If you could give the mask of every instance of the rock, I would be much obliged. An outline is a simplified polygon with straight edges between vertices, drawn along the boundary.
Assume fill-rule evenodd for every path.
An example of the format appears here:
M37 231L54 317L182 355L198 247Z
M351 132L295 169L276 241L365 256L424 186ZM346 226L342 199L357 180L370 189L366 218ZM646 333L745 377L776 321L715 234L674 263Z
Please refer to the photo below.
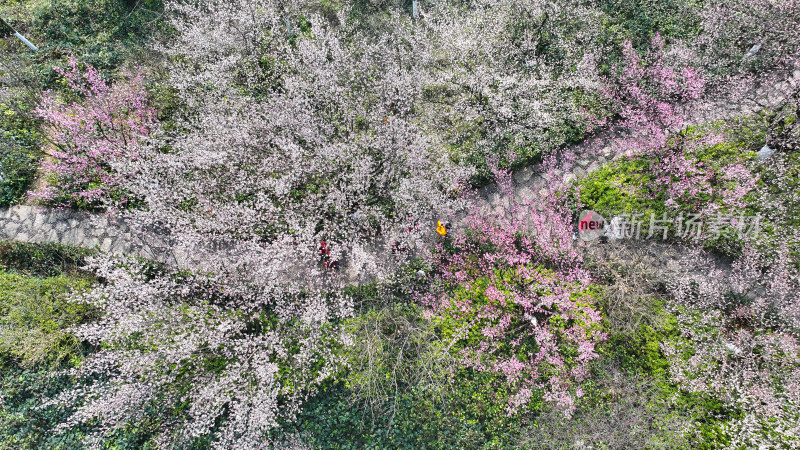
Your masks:
M36 228L41 228L46 222L47 224L47 218L45 214L36 214L34 217L33 223L33 227Z
M727 350L735 355L738 355L742 353L742 349L731 343L725 343L725 346Z
M499 206L505 209L509 209L511 204L510 200L508 197L504 196L505 197L500 197L498 202L497 202Z
M59 236L58 232L54 229L50 228L52 229L49 229L46 235L45 240L51 242L59 242Z
M515 199L518 203L522 203L533 198L534 194L530 188L526 187L521 187L523 188L518 189L515 196Z
M3 233L6 237L10 239L15 237L14 236L18 233L20 227L19 224L12 222L7 222L4 227L3 229Z
M772 156L776 151L776 150L769 147L769 146L765 145L758 153L759 160L764 160Z
M564 183L567 184L576 179L576 174L572 173L568 173L564 175L563 180ZM579 170L581 169L577 169L575 170Z
M18 205L11 208L11 219L20 221L23 220L31 214L33 208L29 206L23 205Z
M76 228L72 228L65 232L62 238L64 244L68 244L73 245L80 246L84 237L81 229Z
M533 175L533 168L530 166L521 169L517 171L513 174L514 181L519 184L527 183Z
M760 43L756 44L752 47L750 49L745 55L744 57L746 58L750 58L756 55L758 52L762 47L763 46Z
M110 249L111 253L118 254L123 254L127 252L128 251L128 247L125 242L121 241L123 240L119 240L112 244L112 245Z

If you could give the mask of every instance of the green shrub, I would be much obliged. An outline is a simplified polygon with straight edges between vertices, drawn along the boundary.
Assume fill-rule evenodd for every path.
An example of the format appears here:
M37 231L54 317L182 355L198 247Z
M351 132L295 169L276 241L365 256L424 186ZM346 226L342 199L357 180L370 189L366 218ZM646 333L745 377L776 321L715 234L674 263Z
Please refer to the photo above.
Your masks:
M390 306L377 310L373 310L350 320L344 324L344 331L352 337L352 344L345 348L344 355L347 372L343 379L347 388L353 392L353 402L374 415L393 414L399 398L412 390L429 390L432 396L446 384L446 372L455 362L448 352L446 345L437 334L432 323L421 316L415 307Z
M620 43L624 40L630 40L636 48L646 48L650 43L653 36L658 33L668 40L679 40L690 39L696 36L701 32L700 15L701 4L694 0L601 0L600 5L601 9L607 14L610 22L607 26L618 36L615 42Z
M44 449L79 449L84 447L82 441L85 434L81 429L71 429L62 434L53 432L54 427L67 419L71 411L54 406L42 408L42 403L74 385L71 377L65 374L56 375L48 369L31 370L14 367L5 367L0 377L0 391L3 401L0 411L0 448L5 449L35 450Z
M36 151L39 134L36 122L28 116L27 111L31 108L24 101L13 99L9 102L0 104L0 207L6 207L18 203L29 189L36 175L38 164L38 159Z
M659 216L664 212L664 204L663 193L660 199L658 193L651 190L650 185L656 176L650 171L651 163L646 157L630 160L623 160L609 164L591 173L580 181L580 202L584 208L595 211L606 217L628 213L644 213L647 218L651 212Z
M52 243L28 243L12 241L0 241L0 269L18 272L24 274L41 277L49 277L62 275L83 276L88 274L81 269L86 263L86 257L96 253L96 251L67 245Z
M283 431L300 434L312 447L324 449L378 449L387 448L410 449L505 449L513 446L519 427L532 422L532 414L509 417L506 411L506 406L510 393L503 390L500 380L490 374L469 370L457 371L454 379L440 395L432 395L424 389L412 389L394 401L396 408L393 414L374 416L359 408L352 408L352 393L342 384L333 384L310 401L295 424L286 426Z
M62 276L42 279L0 272L0 325L3 329L0 339L0 351L4 356L13 358L23 367L28 368L43 364L57 365L80 354L80 343L64 330L69 327L94 317L89 306L69 302L68 297L88 289L90 282L85 279L79 279Z
M13 274L0 270L0 391L1 407L0 412L0 449L75 449L83 447L81 443L84 434L80 428L67 429L64 433L54 433L55 426L66 420L72 409L53 406L42 408L44 402L73 386L74 378L58 370L71 367L92 349L69 334L67 328L97 316L86 306L67 302L69 296L87 290L92 282L88 279L61 275L49 278L35 278L28 275Z

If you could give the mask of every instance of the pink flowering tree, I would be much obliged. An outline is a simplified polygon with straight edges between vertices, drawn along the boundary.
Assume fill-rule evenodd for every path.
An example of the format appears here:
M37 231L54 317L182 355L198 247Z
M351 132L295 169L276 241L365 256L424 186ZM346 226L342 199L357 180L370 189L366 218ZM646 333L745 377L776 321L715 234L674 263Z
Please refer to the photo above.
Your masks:
M622 61L614 67L612 76L606 79L601 92L620 117L614 125L620 132L611 143L612 150L618 154L647 161L645 193L661 203L673 213L699 214L706 219L717 213L739 211L747 205L746 196L754 190L759 178L753 174L743 156L729 150L725 129L715 124L691 128L684 128L692 121L686 114L703 95L706 82L700 71L692 66L694 58L681 52L668 49L664 40L657 34L652 40L650 47L643 56L635 50L630 42L625 43ZM703 155L716 151L727 152L732 156L726 161L703 161ZM596 124L605 125L606 121L598 120Z
M645 153L665 147L669 134L682 128L684 119L678 106L682 103L698 99L702 94L705 82L701 74L689 65L687 61L680 61L668 54L665 41L657 33L653 38L650 46L645 55L640 55L633 47L631 42L625 42L622 61L613 68L611 77L607 79L602 90L605 99L615 108L621 119L618 125L629 131L630 137L617 144L620 152L628 155Z
M52 140L52 161L45 160L43 168L51 183L37 192L32 192L33 197L55 205L88 208L100 207L112 199L125 207L130 201L119 187L127 174L116 169L116 163L137 158L139 143L154 131L157 125L155 110L150 105L147 99L141 74L127 75L125 79L111 85L103 79L98 71L90 66L83 68L73 57L66 68L54 68L63 78L70 93L69 99L47 91L35 113L44 120Z
M589 363L597 357L596 346L605 336L599 326L601 315L594 305L592 279L581 263L581 258L573 246L569 215L560 200L554 200L539 212L527 198L511 204L509 213L503 217L482 213L478 207L466 218L466 229L438 247L437 259L432 263L438 268L430 291L420 294L417 300L430 308L429 315L443 330L466 367L498 375L513 393L507 407L509 414L518 412L534 399L542 398L564 408L568 415L573 410L575 399L583 395L580 384L588 375ZM508 172L494 171L504 194L513 193Z

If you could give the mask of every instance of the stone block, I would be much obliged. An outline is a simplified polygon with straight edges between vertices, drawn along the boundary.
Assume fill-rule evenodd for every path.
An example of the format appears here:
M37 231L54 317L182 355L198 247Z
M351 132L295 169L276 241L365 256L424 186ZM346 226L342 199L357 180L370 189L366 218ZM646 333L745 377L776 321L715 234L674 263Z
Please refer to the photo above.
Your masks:
M59 235L59 233L54 229L50 228L43 233L47 242L60 242Z
M527 166L515 172L513 176L514 181L518 184L523 184L528 182L532 177L534 173L534 170L532 166Z
M34 215L32 225L33 227L38 229L43 227L47 222L48 217L47 217L46 213L41 213Z
M30 216L25 216L20 219L20 223L26 228L32 228L34 224L34 217L36 216L28 215Z
M522 187L516 191L515 200L516 198L518 203L521 203L525 201L525 199L529 200L533 200L534 195L533 191L528 187Z
M129 247L126 242L123 241L118 239L118 240L114 241L111 246L110 248L110 252L116 254L124 254L130 251Z
M33 210L33 208L29 206L25 205L18 205L10 208L11 212L11 218L17 221L21 221L30 215Z
M82 230L78 228L70 228L63 234L62 239L62 243L72 245L79 246L82 244L84 237Z
M4 226L2 231L5 236L10 239L15 237L18 232L19 232L20 226L18 223L12 222L7 222Z

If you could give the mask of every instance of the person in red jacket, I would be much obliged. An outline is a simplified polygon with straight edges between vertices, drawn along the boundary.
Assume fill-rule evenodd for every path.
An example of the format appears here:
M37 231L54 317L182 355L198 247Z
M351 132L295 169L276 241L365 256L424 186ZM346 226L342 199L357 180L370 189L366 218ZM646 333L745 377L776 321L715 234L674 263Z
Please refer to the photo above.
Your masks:
M337 270L339 266L339 262L336 260L331 261L330 254L330 247L325 241L321 241L319 249L320 262L325 269Z

